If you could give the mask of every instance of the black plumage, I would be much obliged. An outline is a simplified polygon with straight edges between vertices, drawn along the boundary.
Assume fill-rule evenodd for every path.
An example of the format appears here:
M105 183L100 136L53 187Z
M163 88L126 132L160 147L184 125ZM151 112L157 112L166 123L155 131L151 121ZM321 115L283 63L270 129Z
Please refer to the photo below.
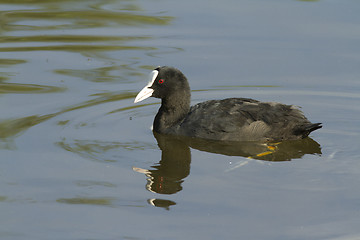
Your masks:
M301 139L307 137L309 133L322 127L320 123L311 123L297 107L274 102L261 102L256 100L245 98L231 98L220 100L211 100L200 103L190 107L190 88L187 80L183 73L176 68L164 66L156 69L152 72L150 83L138 94L134 102L138 102L150 96L162 99L161 106L154 120L153 131L164 134L188 136L191 137L216 140L237 141L277 141Z

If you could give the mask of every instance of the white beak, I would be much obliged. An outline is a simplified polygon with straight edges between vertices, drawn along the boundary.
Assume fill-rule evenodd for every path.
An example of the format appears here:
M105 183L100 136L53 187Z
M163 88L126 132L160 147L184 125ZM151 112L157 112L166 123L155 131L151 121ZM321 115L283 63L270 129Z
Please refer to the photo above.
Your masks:
M134 103L136 103L146 99L150 97L154 91L154 89L150 88L153 84L159 72L157 70L153 70L150 74L150 80L146 86L139 92L134 101Z
M135 99L134 102L135 103L139 102L147 98L151 97L151 96L154 91L154 90L148 87L152 87L148 85L142 89L138 94Z

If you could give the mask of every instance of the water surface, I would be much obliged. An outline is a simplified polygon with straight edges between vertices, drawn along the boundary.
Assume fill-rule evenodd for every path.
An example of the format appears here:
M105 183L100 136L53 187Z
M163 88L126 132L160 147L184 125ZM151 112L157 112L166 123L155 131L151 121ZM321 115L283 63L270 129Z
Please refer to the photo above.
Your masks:
M172 1L95 1L0 1L0 203L0 239L286 239L359 239L360 123L360 45L359 1L302 1L266 0L176 2ZM302 141L269 146L245 143L237 145L182 140L153 135L150 127L159 106L158 99L150 99L135 105L132 100L146 83L147 75L157 65L175 65L187 75L192 89L192 103L229 97L249 97L265 101L275 101L299 105L312 122L323 122L323 128L311 134L310 138Z

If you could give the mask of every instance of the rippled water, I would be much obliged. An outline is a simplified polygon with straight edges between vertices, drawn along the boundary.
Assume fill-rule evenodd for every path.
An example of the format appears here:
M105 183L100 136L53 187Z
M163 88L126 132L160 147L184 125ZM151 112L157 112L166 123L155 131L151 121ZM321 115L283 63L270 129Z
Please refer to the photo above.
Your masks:
M48 1L0 1L0 229L0 239L282 239L359 239L360 160L360 67L359 1L304 1L265 0L176 2L170 1ZM160 103L156 98L133 105L134 96L146 83L147 74L157 65L171 65L180 68L188 77L192 90L192 103L229 97L249 97L266 101L277 101L300 106L312 122L323 122L323 128L311 134L311 138L296 142L267 145L245 143L234 146L230 144L187 140L152 134L150 127Z

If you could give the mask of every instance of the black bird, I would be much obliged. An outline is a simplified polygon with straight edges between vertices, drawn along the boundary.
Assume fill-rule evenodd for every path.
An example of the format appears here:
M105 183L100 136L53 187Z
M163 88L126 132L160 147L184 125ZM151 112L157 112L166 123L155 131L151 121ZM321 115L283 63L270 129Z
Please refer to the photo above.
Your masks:
M262 102L247 98L231 98L220 100L211 100L200 103L190 107L190 88L186 77L181 71L175 68L166 66L162 66L157 68L151 72L149 82L138 94L134 102L136 103L150 97L161 98L161 106L154 120L153 127L153 131L158 133L172 135L224 141L273 141L294 140L307 137L309 133L322 127L320 123L311 123L296 106L283 104L274 102Z

